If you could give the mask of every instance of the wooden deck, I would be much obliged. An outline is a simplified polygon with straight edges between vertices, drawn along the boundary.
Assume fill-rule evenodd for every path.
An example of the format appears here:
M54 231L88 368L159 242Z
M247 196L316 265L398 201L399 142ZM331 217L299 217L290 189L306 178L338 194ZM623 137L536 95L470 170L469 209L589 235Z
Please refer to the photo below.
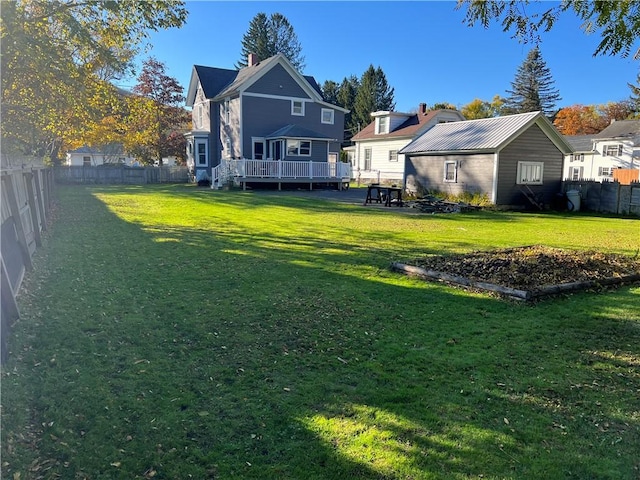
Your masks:
M211 189L220 189L222 185L232 183L242 185L245 189L248 183L264 183L277 184L279 189L285 184L297 183L302 184L309 184L309 188L313 189L313 184L336 184L340 190L351 181L351 167L349 163L338 162L284 161L262 160L238 159L234 160L222 160L220 164L212 169L211 182Z

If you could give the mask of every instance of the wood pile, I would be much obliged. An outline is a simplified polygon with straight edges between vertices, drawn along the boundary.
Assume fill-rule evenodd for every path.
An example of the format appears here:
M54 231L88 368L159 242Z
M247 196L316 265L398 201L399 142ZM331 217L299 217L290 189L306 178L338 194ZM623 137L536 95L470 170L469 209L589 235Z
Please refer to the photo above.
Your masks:
M465 202L455 202L447 201L434 197L431 196L423 198L404 202L407 207L417 209L424 213L429 213L433 214L440 213L462 213L480 209L481 207L472 205Z

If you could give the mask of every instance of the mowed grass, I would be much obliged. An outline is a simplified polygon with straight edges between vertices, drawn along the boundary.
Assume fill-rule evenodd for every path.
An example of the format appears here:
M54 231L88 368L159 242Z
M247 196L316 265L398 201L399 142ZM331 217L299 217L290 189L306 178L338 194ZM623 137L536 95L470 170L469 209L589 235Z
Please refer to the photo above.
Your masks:
M425 255L541 244L555 247L635 254L640 246L640 221L579 214L538 214L495 212L449 215L409 215L402 209L381 209L274 193L215 191L180 185L144 187L59 187L56 220L19 297L22 316L12 329L10 360L2 368L2 478L175 479L638 479L640 475L640 294L638 285L600 292L585 292L527 304L403 276L389 270L390 263Z

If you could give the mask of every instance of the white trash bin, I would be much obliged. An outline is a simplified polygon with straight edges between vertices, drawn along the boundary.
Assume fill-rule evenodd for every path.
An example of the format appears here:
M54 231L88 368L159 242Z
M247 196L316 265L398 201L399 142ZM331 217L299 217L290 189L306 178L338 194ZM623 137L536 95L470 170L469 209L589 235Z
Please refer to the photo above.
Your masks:
M570 190L566 192L567 200L567 207L569 211L576 212L580 210L580 200L581 202L580 193L578 190Z

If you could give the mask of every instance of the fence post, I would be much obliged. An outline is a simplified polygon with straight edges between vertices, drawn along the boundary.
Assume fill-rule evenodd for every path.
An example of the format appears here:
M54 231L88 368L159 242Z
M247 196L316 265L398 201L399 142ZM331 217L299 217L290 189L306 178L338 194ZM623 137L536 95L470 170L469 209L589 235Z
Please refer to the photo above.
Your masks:
M19 318L19 310L13 289L2 257L0 255L1 272L0 293L1 297L0 302L1 306L0 317L0 363L4 363L8 357L7 346L7 340L9 336L11 327L14 321Z

